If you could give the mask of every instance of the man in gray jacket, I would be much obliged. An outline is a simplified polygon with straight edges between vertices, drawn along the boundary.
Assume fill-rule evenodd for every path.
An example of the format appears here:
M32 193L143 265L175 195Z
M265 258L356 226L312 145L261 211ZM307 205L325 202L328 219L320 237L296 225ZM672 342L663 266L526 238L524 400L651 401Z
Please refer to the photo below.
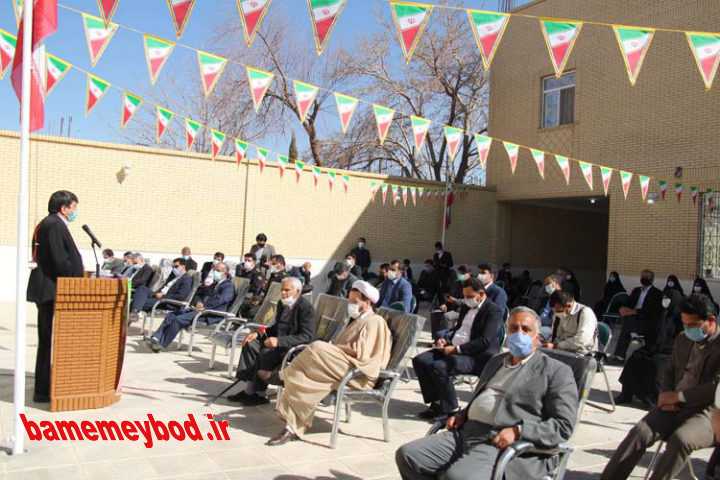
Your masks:
M396 462L403 480L420 480L440 478L447 480L491 479L498 454L513 443L521 440L530 442L539 448L553 448L570 439L576 419L578 404L577 388L572 371L568 366L538 351L540 319L534 311L525 307L516 307L511 313L507 325L507 345L511 352L494 356L484 368L474 397L465 410L447 420L447 431L411 442L396 451ZM547 457L528 455L514 459L507 467L505 480L522 480L543 478L554 466L554 460Z

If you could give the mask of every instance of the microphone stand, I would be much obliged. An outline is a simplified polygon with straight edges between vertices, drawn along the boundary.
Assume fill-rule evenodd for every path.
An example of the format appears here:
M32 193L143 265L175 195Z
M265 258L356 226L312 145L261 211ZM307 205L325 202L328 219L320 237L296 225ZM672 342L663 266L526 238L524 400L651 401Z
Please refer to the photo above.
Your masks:
M96 278L100 278L100 266L96 250L96 242L92 241L91 240L91 245L94 255L96 262L96 269L95 274L96 272Z

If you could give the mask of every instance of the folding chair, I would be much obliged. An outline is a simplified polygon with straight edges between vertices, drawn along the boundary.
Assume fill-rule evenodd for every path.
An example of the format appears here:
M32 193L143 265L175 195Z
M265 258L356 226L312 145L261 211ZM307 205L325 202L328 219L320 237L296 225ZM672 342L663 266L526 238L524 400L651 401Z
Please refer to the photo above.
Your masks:
M155 303L149 316L145 315L143 318L142 332L144 338L148 338L153 333L154 327L154 322L156 315L160 314L165 315L173 309L161 307L173 306L182 309L189 307L192 299L195 295L200 283L200 272L191 270L186 273L192 277L192 285L191 290L187 297L183 300L162 299Z
M655 465L661 454L661 450L665 444L665 441L659 441L658 446L647 468L644 480L648 480L652 472ZM690 477L694 480L699 480L695 473L692 463L691 459L692 458L688 457L686 464Z
M629 303L629 295L624 292L619 292L612 296L608 304L606 310L602 316L602 321L608 324L612 325L616 323L621 318L619 313L619 309Z
M597 322L597 331L598 349L588 354L596 360L598 369L603 375L607 389L608 396L611 404L611 409L607 412L610 413L614 412L616 408L612 391L604 364L607 357L607 351L612 339L612 330L609 325L603 322Z

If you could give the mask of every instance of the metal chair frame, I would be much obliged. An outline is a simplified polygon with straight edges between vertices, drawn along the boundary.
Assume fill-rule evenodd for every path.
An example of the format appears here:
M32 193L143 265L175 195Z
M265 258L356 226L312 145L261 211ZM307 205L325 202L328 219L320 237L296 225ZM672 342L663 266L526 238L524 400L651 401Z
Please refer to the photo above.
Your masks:
M157 314L161 312L165 315L171 311L171 310L160 308L163 306L174 306L180 309L188 308L200 285L200 272L191 270L186 273L192 276L192 288L186 299L182 301L169 299L162 299L155 303L149 316L143 315L142 334L145 339L149 338L153 331L154 327L154 321Z

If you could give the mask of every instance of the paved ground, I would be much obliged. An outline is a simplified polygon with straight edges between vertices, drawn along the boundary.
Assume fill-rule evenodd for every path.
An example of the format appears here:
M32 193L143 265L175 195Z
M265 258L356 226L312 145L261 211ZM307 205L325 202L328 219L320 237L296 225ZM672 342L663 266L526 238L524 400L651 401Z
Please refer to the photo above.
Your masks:
M271 406L245 408L222 401L210 407L203 407L208 395L221 390L228 382L224 375L226 357L221 354L214 370L208 370L209 344L201 339L192 358L183 350L153 355L139 338L135 327L128 341L122 383L122 400L106 409L52 414L42 405L29 404L27 414L30 419L119 420L144 420L149 412L157 418L184 420L189 412L201 418L208 412L229 419L231 440L224 442L165 442L148 449L138 442L27 442L27 454L12 457L0 453L0 479L122 479L126 478L227 479L340 479L345 480L399 478L394 463L394 452L399 445L423 435L429 425L416 419L415 414L422 409L417 382L402 384L391 405L392 442L383 442L379 406L358 404L350 424L342 424L337 450L328 449L331 411L321 408L307 442L296 442L280 447L267 447L262 444L282 427ZM586 480L596 478L627 431L644 413L640 408L620 407L612 414L587 404L572 442L577 449L570 459L567 480ZM14 312L10 305L0 303L0 440L7 441L12 431L12 385ZM28 366L32 371L36 343L35 312L31 308L28 332ZM597 375L590 399L606 409L608 399L602 376ZM693 462L698 473L704 472L709 450L696 453ZM619 368L608 367L613 389L617 394ZM641 466L636 469L634 478L642 478L649 459L647 454ZM471 393L468 387L461 387L460 398L466 401ZM31 395L33 378L28 374L28 399ZM201 423L201 430L208 430L206 424ZM681 478L690 478L685 471Z

